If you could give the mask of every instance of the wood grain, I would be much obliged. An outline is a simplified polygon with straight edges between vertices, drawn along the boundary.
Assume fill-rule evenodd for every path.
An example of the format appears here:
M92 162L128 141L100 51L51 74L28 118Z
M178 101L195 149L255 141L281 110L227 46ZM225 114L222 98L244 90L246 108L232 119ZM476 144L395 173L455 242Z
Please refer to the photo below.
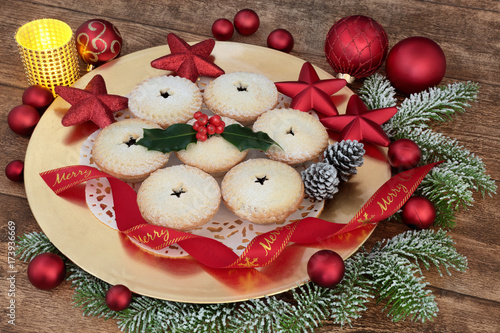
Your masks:
M256 9L262 24L253 36L242 36L235 33L231 41L266 46L267 35L276 28L287 28L296 39L292 54L310 62L334 74L328 65L323 52L325 37L332 24L342 17L359 14L372 17L385 27L391 46L404 38L417 35L429 37L441 45L447 57L447 69L443 84L469 80L480 83L479 100L471 105L465 114L458 115L450 122L434 124L433 128L458 141L465 147L484 160L489 174L496 180L500 179L499 153L500 129L500 116L498 100L500 93L500 68L498 64L500 51L500 2L493 0L472 0L409 1L385 0L355 1L296 1L286 0L246 2L233 0L224 2L202 1L162 1L158 0L128 1L90 1L84 4L76 0L41 0L33 1L13 0L0 2L0 36L3 43L0 49L0 99L3 115L0 124L2 166L15 159L23 159L29 138L19 136L10 130L7 123L7 113L15 106L21 104L21 95L27 84L14 40L16 29L23 24L35 19L47 17L63 20L75 30L84 21L94 18L104 18L114 23L122 33L124 40L122 55L164 44L168 33L174 32L189 41L198 41L211 37L211 25L217 18L224 17L232 19L238 10L248 8ZM440 308L436 318L432 322L418 323L407 321L392 323L383 310L383 305L371 304L362 318L355 321L352 327L343 327L345 332L498 332L500 328L500 268L498 230L500 210L498 196L483 198L476 193L474 206L459 213L456 219L458 226L449 232L456 243L457 250L468 258L469 268L467 273L452 272L452 276L440 276L435 268L424 272ZM29 282L26 275L27 263L16 262L16 326L7 324L9 277L7 266L8 221L15 221L17 235L40 230L30 210L22 183L12 183L4 175L0 179L1 220L0 225L0 250L2 260L0 273L1 307L0 332L119 332L115 321L83 316L81 309L71 307L71 297L73 290L67 281L53 291L38 291ZM378 241L389 238L407 229L398 223L382 222L365 245L369 249ZM336 332L342 329L338 326L326 321L316 332ZM357 80L351 87L355 92L361 85L363 80ZM290 299L290 293L284 293L280 297ZM384 74L386 69L382 66L378 72ZM407 96L399 95L400 101Z

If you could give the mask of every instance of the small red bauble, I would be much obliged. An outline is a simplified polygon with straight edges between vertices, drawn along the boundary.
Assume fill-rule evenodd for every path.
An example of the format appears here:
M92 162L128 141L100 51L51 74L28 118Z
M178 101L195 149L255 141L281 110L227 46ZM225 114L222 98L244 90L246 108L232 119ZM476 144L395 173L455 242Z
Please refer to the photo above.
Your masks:
M390 165L401 170L405 170L413 168L417 166L420 161L421 157L421 151L419 147L416 143L409 139L400 139L395 141L389 145L388 154L388 158Z
M27 272L29 281L38 289L47 290L55 288L61 284L66 275L66 268L64 263L60 256L52 253L43 253L36 256L29 264Z
M311 281L321 287L332 288L342 281L345 273L345 267L343 259L336 252L329 250L320 250L311 256L307 265L307 272Z
M256 12L250 9L243 9L236 14L234 18L234 26L237 32L241 34L246 36L250 35L254 33L258 30L260 23L259 17Z
M220 18L215 21L212 26L212 33L214 37L218 40L223 41L229 40L232 36L234 32L234 28L232 22L229 20L224 18Z
M415 229L426 229L430 227L434 222L436 217L436 211L434 206L432 202L426 198L421 196L414 196L409 199L405 204L402 209L401 217L404 223L408 226Z
M40 119L40 115L38 111L32 106L23 104L15 107L9 112L8 117L8 124L11 129L17 134L27 136L31 135L35 127Z
M285 29L276 29L270 33L267 39L267 47L275 49L288 53L293 49L294 43L294 39L291 33Z
M111 23L102 19L92 19L81 24L76 31L75 38L77 50L82 59L88 64L98 66L119 56L122 46L122 38L118 29Z
M325 55L331 67L339 74L347 74L356 78L362 78L373 74L382 64L386 57L388 50L388 37L383 27L377 21L365 16L357 15L343 18L338 21L332 26L327 35L325 45Z
M387 77L395 88L401 92L408 94L419 92L436 85L440 83L444 76L446 68L446 60L444 52L438 44L430 39L423 37L411 37L400 41L391 49L387 58L386 67L386 71Z
M111 310L116 311L121 311L125 309L130 305L132 298L132 294L130 290L126 286L122 285L115 285L110 287L106 293L105 300L106 304Z
M50 89L39 85L34 85L29 87L23 92L22 99L22 104L29 105L35 108L42 114L46 109L53 101L54 97Z
M24 162L20 160L14 160L7 164L7 165L5 169L5 173L7 178L12 181L19 182L23 182Z

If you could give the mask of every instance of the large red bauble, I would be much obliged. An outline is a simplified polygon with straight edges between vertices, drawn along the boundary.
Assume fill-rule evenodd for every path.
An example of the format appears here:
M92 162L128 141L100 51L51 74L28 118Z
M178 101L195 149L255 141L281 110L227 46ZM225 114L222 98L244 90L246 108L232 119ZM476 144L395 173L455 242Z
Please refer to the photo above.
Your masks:
M311 256L307 265L307 272L312 282L322 287L332 288L342 281L345 273L345 267L343 259L336 252L329 250L320 250Z
M409 139L398 139L389 145L388 152L388 158L390 165L402 171L416 167L420 161L421 157L421 151L419 147L416 143Z
M436 211L434 206L432 202L426 198L421 196L414 196L409 199L402 208L401 216L404 223L408 226L415 229L426 229L430 227L434 222L436 217Z
M254 33L258 30L260 23L259 17L256 12L250 9L243 9L236 14L234 18L234 26L237 32L241 34L246 36L250 35Z
M47 290L55 288L61 284L66 275L66 268L64 263L60 256L52 253L43 253L36 256L29 264L27 274L28 274L28 278L32 285L39 289Z
M22 182L23 180L24 162L20 160L14 160L7 164L7 165L5 169L5 174L8 179L12 181L18 182Z
M102 19L92 19L81 24L76 31L75 36L77 51L83 60L90 65L98 66L119 56L122 46L122 38L118 29L111 23Z
M223 41L229 40L232 36L234 32L234 28L232 22L229 20L224 18L220 18L215 21L212 26L212 33L214 37L218 40Z
M122 285L115 285L111 287L106 293L105 300L106 304L111 310L116 311L121 311L125 309L130 305L132 298L132 294L130 290L126 286Z
M387 77L395 88L399 91L407 94L416 93L439 84L445 75L446 67L446 60L444 52L438 44L429 38L421 37L411 37L400 41L391 49L387 58L386 67L386 71Z
M360 78L368 76L374 73L382 64L386 57L388 50L388 37L383 27L377 21L365 16L357 15L343 18L336 22L330 29L327 35L325 45L325 55L331 67L339 74L347 74L356 78Z
M39 85L34 85L29 87L23 92L22 99L22 104L29 105L35 108L42 114L46 109L53 101L54 97L50 89Z
M11 129L17 134L27 136L31 135L35 127L40 119L40 115L38 111L34 107L27 105L19 105L14 108L9 112L8 117L8 124Z
M293 49L294 43L294 39L291 33L285 29L276 29L270 33L267 39L267 47L275 49L288 53Z

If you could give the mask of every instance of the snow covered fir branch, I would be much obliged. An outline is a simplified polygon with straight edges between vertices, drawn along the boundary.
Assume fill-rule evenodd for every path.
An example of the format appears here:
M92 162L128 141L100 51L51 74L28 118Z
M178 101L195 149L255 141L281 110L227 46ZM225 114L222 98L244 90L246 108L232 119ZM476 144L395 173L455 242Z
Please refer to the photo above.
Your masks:
M360 251L345 261L346 272L343 281L332 289L319 287L311 283L295 288L291 293L294 300L286 301L274 296L239 303L221 304L190 304L161 300L135 294L129 308L119 312L112 311L106 306L105 295L110 285L86 272L65 258L68 272L67 279L74 286L73 305L83 309L83 315L117 320L118 327L125 332L256 332L313 332L325 319L344 326L361 317L370 301L385 302L388 316L394 321L407 319L425 321L435 317L438 308L431 291L427 289L422 271L435 267L441 275L443 270L451 275L450 269L463 272L467 269L467 259L456 251L453 240L442 230L410 230L389 240L378 242L371 251ZM20 237L18 241L18 254L26 261L43 252L59 253L44 234L33 232Z

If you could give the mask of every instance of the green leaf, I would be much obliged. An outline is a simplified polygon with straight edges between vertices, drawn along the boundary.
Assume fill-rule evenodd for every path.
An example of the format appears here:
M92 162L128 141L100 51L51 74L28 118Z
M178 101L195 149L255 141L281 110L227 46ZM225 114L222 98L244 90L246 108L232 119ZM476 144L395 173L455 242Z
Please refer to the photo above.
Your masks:
M196 143L196 133L190 124L174 124L165 129L144 129L144 137L134 144L142 145L150 150L160 151L164 153L168 153L173 151L177 151L185 149L189 143Z
M261 150L265 152L271 145L275 144L279 146L274 140L270 138L268 134L260 131L255 133L252 129L236 124L232 124L225 127L224 131L221 135L223 138L235 146L241 151L252 148Z

